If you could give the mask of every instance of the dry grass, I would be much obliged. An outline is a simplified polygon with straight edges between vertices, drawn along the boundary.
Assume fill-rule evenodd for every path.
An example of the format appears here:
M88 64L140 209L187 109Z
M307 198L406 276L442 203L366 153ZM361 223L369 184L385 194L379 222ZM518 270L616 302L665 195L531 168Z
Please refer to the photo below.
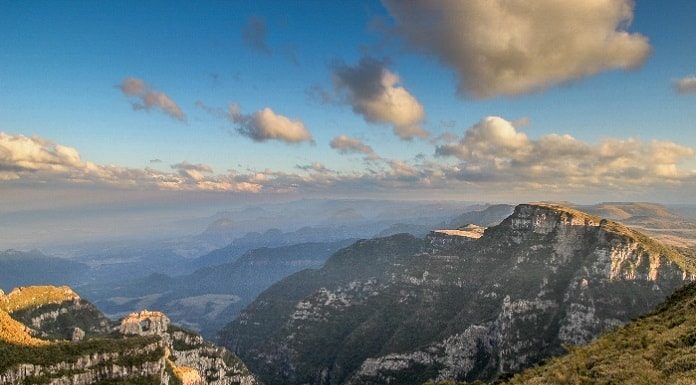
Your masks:
M8 294L0 297L0 311L4 311L11 314L16 311L49 304L57 304L68 301L73 301L81 298L72 289L66 286L33 286L29 287L23 287L14 289Z

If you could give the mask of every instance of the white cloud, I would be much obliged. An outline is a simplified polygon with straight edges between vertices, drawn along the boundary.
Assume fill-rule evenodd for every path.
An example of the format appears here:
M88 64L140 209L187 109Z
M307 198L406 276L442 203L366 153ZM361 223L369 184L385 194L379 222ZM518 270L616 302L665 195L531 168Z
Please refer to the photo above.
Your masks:
M205 180L205 174L210 174L214 172L211 167L207 165L203 164L192 164L185 161L180 163L172 165L171 168L177 171L180 176L191 179L196 181Z
M314 142L311 134L302 121L288 118L282 115L276 114L274 111L267 107L252 114L243 114L237 104L230 104L228 112L228 116L231 121L237 125L237 131L241 134L248 137L257 142L263 142L269 140L277 140L287 143Z
M569 135L549 134L535 140L515 128L511 122L499 117L486 117L465 132L464 136L458 143L437 146L436 155L457 157L461 162L453 173L459 179L478 182L526 183L538 186L565 186L576 189L585 186L615 187L677 183L691 181L696 177L696 172L680 167L683 162L694 158L695 150L672 142L658 141L643 142L637 139L605 139L596 144L586 143Z
M158 108L171 117L182 122L186 120L186 116L176 102L175 102L166 94L160 91L154 90L141 79L129 77L123 80L119 87L124 95L137 98L140 101L132 103L132 107L136 110L149 110L153 108Z
M469 94L477 98L486 98L502 95L517 95L540 90L562 83L593 75L606 70L635 68L641 65L649 55L651 49L646 37L625 30L633 18L633 0L562 1L556 0L443 0L439 1L417 0L412 1L382 0L396 22L396 30L415 49L434 55L443 63L455 70L459 80L458 87L459 94Z
M447 194L483 194L501 199L517 199L521 196L541 198L591 195L618 196L623 192L641 194L674 191L689 192L696 188L696 170L688 169L684 164L695 157L694 149L670 142L656 141L643 142L637 139L605 139L597 143L586 143L569 135L549 134L535 139L514 127L512 123L499 117L487 117L466 131L457 142L443 144L437 147L438 160L418 155L409 161L381 158L376 162L363 163L364 167L343 171L334 170L318 162L297 166L297 173L272 170L250 170L240 174L233 170L219 175L207 164L183 162L171 165L171 171L163 171L147 167L142 169L97 164L82 159L77 149L36 137L0 133L0 179L6 187L17 185L52 189L62 185L103 186L132 190L211 191L217 192L328 194L360 192L395 195L417 190Z
M38 182L92 184L103 184L123 188L143 188L190 191L210 190L215 191L250 192L259 192L263 188L260 184L250 181L251 177L231 174L225 175L211 175L212 169L206 165L183 162L172 166L176 173L166 173L149 168L139 169L108 165L99 165L92 162L82 160L78 151L74 148L61 145L42 138L8 134L0 132L0 180L21 180Z
M416 137L425 138L429 134L420 126L426 114L424 109L418 100L401 85L399 76L385 68L384 63L370 58L363 58L356 66L352 67L344 64L335 66L333 74L335 86L340 91L345 93L345 102L352 106L353 112L362 115L366 122L391 125L395 134L405 140L410 140Z
M681 94L696 93L696 76L689 76L676 80L674 83L674 87L677 92Z
M341 154L345 155L350 154L364 154L368 160L376 160L380 158L371 147L360 140L356 138L345 136L347 135L340 135L332 139L330 143L330 147L336 150Z

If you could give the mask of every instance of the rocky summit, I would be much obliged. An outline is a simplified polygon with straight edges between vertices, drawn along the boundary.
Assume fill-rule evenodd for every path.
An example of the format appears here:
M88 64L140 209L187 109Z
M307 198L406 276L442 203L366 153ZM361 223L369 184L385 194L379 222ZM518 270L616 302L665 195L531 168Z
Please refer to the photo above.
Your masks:
M68 287L38 286L15 289L8 294L0 293L0 384L46 384L59 385L114 384L255 385L259 383L238 358L225 349L207 342L199 335L172 325L164 313L146 311L130 314L117 323L110 321L90 303L82 299Z
M472 237L473 227L431 233L425 240L403 234L377 239L360 241L334 254L321 269L298 272L266 290L233 322L222 331L223 344L237 353L266 384L421 384L429 380L487 381L503 377L565 352L565 346L586 344L601 334L646 313L695 276L696 266L690 253L668 247L618 223L563 206L542 203L518 205L507 219Z

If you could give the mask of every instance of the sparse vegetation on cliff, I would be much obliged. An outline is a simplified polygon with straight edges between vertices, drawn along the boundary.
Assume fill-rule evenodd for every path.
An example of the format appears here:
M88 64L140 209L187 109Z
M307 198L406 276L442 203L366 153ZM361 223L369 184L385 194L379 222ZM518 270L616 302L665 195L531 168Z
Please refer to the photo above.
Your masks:
M628 385L692 385L696 376L696 283L692 283L677 291L653 312L602 336L588 345L580 347L572 347L567 354L516 375L509 380L494 382L500 385L574 385L597 384ZM463 385L468 384L463 382L442 381L426 383L430 385ZM476 382L468 385L484 383Z

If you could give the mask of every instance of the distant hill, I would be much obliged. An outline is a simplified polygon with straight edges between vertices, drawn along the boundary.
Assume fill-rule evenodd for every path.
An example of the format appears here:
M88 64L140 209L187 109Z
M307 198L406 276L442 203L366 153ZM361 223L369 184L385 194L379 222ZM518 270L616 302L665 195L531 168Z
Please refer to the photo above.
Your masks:
M84 293L92 298L99 307L110 314L122 314L146 308L159 310L165 312L177 322L200 331L206 335L212 336L223 326L232 319L261 292L277 281L297 271L320 268L328 257L338 250L351 244L355 240L342 240L335 242L315 242L270 248L266 247L248 251L233 262L201 268L190 274L174 277L159 274L155 274L145 278L118 284L94 285L83 288Z
M649 217L657 219L674 219L680 217L673 213L666 207L660 204L644 202L605 202L589 206L579 206L583 211L606 218L622 221L635 217Z
M397 234L404 233L410 234L417 237L423 237L429 233L433 228L432 226L423 225L417 224L412 224L398 223L393 225L388 228L381 231L374 236L377 238L385 237Z
M250 232L243 236L233 240L229 245L213 251L193 260L188 264L190 270L233 262L242 255L251 250L266 247L273 248L305 243L313 243L336 242L346 239L369 238L390 225L380 222L372 222L359 225L321 226L306 226L294 231L284 232L280 229L274 228L261 232Z
M671 245L683 247L691 247L696 246L696 219L684 217L673 212L668 208L660 204L640 202L610 202L587 206L577 206L582 210L592 214L618 221L628 226L634 227L659 240Z
M496 225L501 222L513 212L515 206L504 204L490 205L484 209L474 211L466 212L456 217L449 221L444 223L441 227L445 229L456 229L471 224L487 227Z
M13 250L7 250L0 253L0 288L7 290L15 287L44 284L59 285L73 285L79 282L85 278L89 271L89 267L87 265L66 259L47 256L37 251L33 251L25 252Z

